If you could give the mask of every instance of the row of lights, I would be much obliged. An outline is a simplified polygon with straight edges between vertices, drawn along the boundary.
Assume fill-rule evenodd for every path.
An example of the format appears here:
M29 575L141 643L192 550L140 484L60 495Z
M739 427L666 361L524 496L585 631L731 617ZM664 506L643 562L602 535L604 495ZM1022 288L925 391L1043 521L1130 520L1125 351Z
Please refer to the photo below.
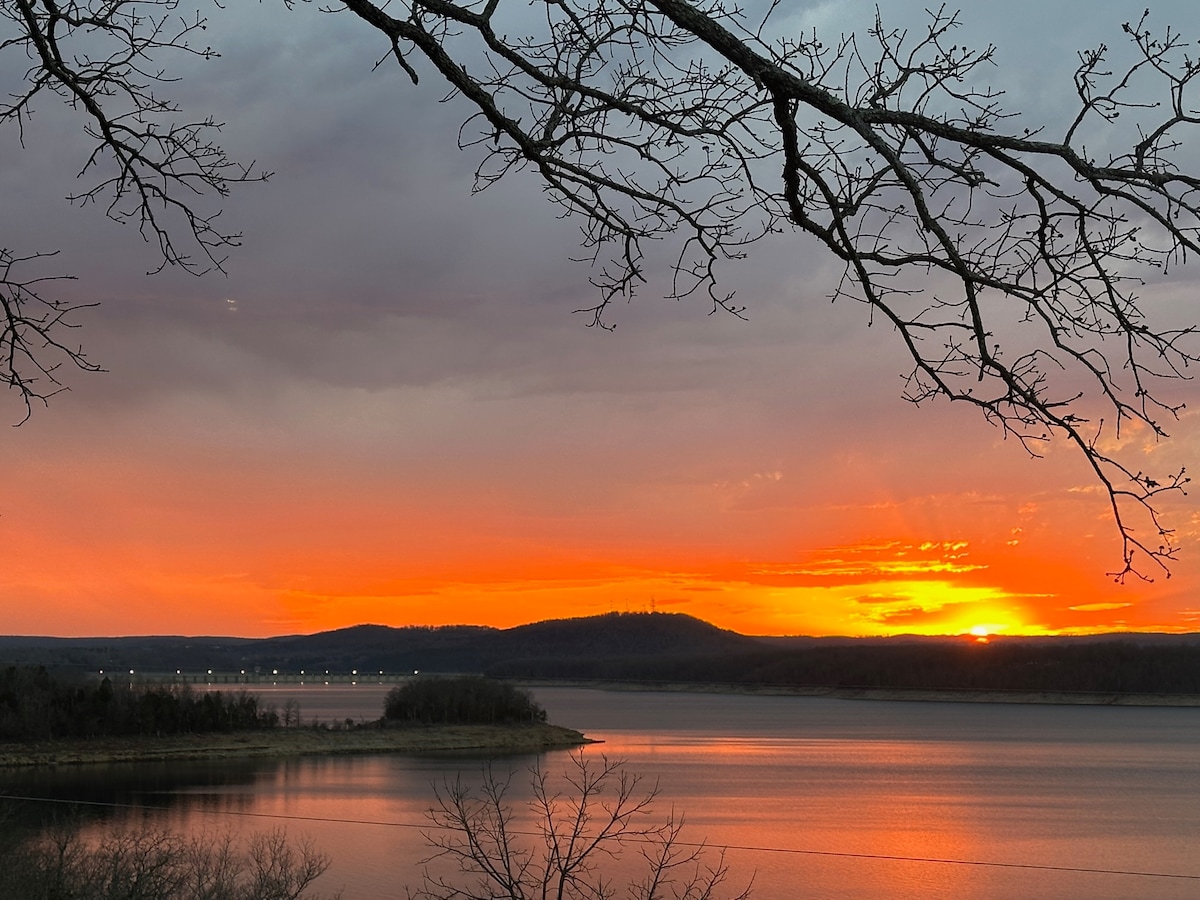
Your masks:
M276 676L280 675L278 669L273 669L271 675ZM214 673L212 669L207 669L207 675L213 675ZM135 670L131 668L128 672L131 676L135 674ZM355 669L350 673L355 676L360 673ZM98 671L100 675L104 675L105 670L101 668ZM414 669L412 675L419 675L419 670ZM180 676L183 672L178 668L175 673ZM244 669L240 670L240 675L245 675L246 671ZM306 674L305 670L302 670L298 673L302 676ZM384 670L379 670L378 673L380 676L384 675ZM324 675L330 675L329 670L325 670Z

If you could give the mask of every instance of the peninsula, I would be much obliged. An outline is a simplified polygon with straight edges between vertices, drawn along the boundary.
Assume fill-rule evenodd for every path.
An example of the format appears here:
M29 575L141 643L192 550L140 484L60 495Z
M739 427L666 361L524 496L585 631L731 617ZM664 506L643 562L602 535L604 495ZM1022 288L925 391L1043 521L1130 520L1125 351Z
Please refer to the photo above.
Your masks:
M129 762L192 760L215 760L254 757L276 758L321 755L381 754L419 754L457 752L495 755L524 754L579 746L595 742L575 730L541 723L526 725L442 725L382 728L369 726L343 730L302 728L288 729L281 728L223 733L125 736L0 743L0 768Z

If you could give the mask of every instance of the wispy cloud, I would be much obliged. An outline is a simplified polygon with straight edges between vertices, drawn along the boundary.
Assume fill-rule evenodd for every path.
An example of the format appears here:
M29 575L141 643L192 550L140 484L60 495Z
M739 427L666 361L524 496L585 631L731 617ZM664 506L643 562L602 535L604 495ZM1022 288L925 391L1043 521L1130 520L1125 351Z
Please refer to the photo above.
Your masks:
M977 571L988 568L987 564L968 561L970 542L963 540L922 541L918 543L895 540L870 540L859 544L828 548L808 555L806 559L797 562L755 566L753 574L837 579L854 578L868 580L904 576L939 575Z

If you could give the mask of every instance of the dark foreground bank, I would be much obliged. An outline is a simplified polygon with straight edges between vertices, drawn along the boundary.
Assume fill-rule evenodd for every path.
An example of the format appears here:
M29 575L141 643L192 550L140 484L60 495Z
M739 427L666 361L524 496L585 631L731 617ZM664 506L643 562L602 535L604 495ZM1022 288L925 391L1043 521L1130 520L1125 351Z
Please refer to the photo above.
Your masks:
M463 725L395 728L362 728L346 730L282 729L249 732L61 740L30 743L0 743L0 767L81 764L116 762L326 755L397 753L414 754L456 751L476 751L500 754L534 753L550 749L569 748L592 742L580 732L553 725L538 724L514 726L492 725Z

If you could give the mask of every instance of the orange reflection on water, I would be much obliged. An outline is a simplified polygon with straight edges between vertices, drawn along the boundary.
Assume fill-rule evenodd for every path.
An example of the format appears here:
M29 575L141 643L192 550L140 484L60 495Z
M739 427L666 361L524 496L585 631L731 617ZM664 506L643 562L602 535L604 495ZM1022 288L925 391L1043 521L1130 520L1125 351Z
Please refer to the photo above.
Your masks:
M877 740L701 738L672 741L667 755L694 759L698 769L714 754L729 758L723 764L770 773L783 781L774 784L764 781L748 794L744 782L727 795L712 785L703 808L688 807L686 796L674 798L685 808L692 833L713 845L732 848L730 859L742 871L758 871L768 884L853 885L856 896L974 896L990 876L985 867L934 862L991 860L997 843L989 837L989 823L980 817L976 794L979 788L972 776L981 761L955 747L943 743ZM781 822L803 822L800 831L781 831ZM803 795L803 810L793 808L797 794Z

